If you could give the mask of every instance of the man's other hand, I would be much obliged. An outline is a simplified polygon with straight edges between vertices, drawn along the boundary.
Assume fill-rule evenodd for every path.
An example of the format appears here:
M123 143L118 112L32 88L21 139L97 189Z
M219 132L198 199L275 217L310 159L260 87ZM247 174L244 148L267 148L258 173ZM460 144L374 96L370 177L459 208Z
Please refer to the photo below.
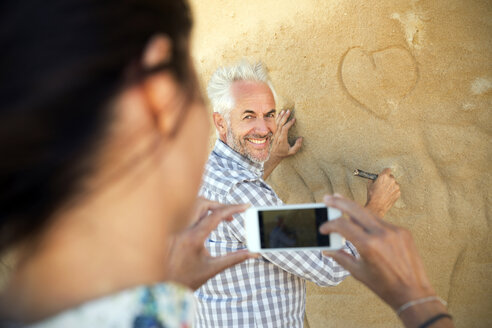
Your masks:
M400 197L400 187L395 178L391 173L391 169L387 168L381 172L376 180L368 182L367 193L367 200L366 207L379 217L383 217Z

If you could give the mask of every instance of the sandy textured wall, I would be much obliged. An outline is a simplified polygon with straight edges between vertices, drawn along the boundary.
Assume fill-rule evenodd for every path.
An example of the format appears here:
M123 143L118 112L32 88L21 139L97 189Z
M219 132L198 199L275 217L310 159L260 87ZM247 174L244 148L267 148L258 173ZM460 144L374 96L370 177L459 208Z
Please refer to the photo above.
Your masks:
M335 191L365 202L365 182L350 175L354 168L377 172L385 167L392 167L402 187L402 197L388 216L388 220L411 229L432 281L439 295L446 299L459 327L490 327L492 323L491 163L492 155L492 2L488 0L371 1L257 0L240 1L196 0L191 2L195 13L194 57L202 82L206 84L216 66L233 62L244 56L264 60L283 102L278 107L294 106L298 120L294 133L305 137L304 148L295 158L284 161L269 180L282 199L287 203L320 201L324 193ZM394 314L364 287L351 278L336 288L319 288L310 284L306 312L310 327L394 327L398 322Z

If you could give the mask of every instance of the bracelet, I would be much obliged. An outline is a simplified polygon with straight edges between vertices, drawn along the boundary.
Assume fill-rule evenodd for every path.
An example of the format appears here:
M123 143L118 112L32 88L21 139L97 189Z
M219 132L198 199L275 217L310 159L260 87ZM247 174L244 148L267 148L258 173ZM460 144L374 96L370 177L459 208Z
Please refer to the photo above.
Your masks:
M452 320L452 316L446 313L440 313L429 319L418 327L421 328L426 328L430 326L434 323L444 318L448 318L451 320Z
M432 296L428 297L422 298L416 300L410 301L404 304L399 308L396 311L396 312L398 316L404 311L410 307L415 305L420 304L427 302L433 301L437 301L441 302L444 306L447 306L447 303L441 298L437 296Z

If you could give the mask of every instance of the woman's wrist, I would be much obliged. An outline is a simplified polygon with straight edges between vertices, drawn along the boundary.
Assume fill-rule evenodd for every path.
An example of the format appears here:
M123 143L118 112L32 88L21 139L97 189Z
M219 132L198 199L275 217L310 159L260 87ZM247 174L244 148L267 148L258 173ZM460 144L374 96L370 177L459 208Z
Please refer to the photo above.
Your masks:
M441 298L437 296L433 295L433 296L422 297L420 298L414 299L405 303L399 307L396 311L397 315L399 315L410 307L429 302L433 302L437 301L441 302L444 306L447 306L447 302L446 302Z
M393 287L393 291L399 291L396 293L392 293L386 297L383 297L387 303L387 304L391 306L396 313L407 304L419 300L432 297L437 297L435 290L431 286L427 284L421 283L420 286L416 286L416 284L412 284L404 288Z
M448 312L446 306L437 299L434 300L417 304L411 306L402 311L399 316L402 321L406 327L413 327L417 328L431 318L439 314L443 313L447 314ZM431 326L435 328L442 326L443 327L449 327L449 318L443 318L443 319Z

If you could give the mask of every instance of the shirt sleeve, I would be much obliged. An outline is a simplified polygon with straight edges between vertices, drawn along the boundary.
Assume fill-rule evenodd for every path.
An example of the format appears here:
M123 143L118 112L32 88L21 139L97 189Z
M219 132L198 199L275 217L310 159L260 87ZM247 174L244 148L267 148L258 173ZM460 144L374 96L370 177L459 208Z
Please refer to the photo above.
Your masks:
M283 270L315 283L320 286L333 286L338 284L351 274L345 270L336 262L332 258L324 256L320 251L310 251L282 251L271 253L261 253L263 259L270 262ZM239 183L234 186L227 197L227 203L249 203L255 206L273 206L282 205L283 203L271 188L260 180ZM234 220L228 223L228 228L231 233L237 240L246 245L244 222L244 218L242 214L234 215ZM353 245L347 242L343 249L356 257L358 254Z

